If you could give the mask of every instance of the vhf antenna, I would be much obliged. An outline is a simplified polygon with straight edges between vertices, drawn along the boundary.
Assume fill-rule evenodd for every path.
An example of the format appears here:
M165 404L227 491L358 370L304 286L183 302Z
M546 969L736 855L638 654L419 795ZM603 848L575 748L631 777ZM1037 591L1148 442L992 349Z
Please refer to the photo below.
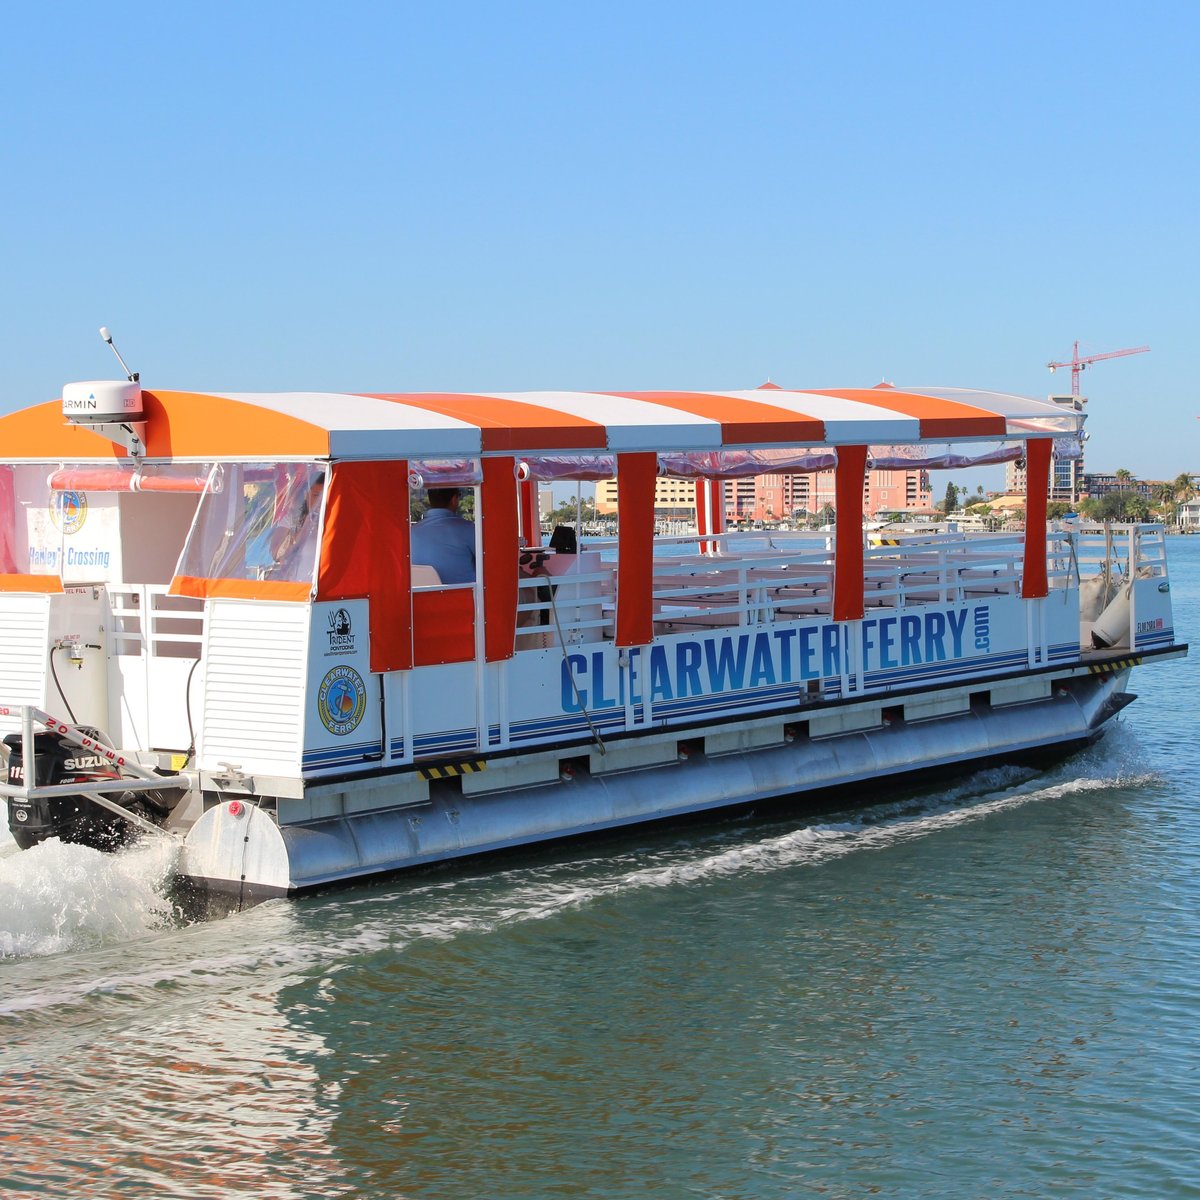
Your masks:
M138 382L140 378L139 373L130 371L127 365L114 344L112 336L108 328L102 326L99 330L100 335L112 350L126 374L129 382Z

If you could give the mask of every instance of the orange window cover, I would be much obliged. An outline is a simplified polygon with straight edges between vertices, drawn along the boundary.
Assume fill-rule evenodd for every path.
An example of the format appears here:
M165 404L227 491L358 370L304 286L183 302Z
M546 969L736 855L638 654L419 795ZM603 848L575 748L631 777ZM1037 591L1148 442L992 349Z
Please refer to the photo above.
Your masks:
M323 601L370 598L370 667L373 672L411 669L413 662L413 617L409 559L408 463L402 460L336 463L332 469L326 506L316 599Z
M460 588L422 590L413 593L413 620L414 666L422 666L471 661L475 659L474 630L474 589Z
M485 657L487 661L501 661L512 657L515 649L516 611L518 600L518 491L513 458L484 458L482 466L481 504L484 602L487 619L485 630Z

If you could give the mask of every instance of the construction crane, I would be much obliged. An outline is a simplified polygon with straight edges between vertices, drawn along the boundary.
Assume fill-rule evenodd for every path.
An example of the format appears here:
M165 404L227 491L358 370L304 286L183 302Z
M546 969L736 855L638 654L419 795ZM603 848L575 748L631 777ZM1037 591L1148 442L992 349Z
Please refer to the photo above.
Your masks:
M1079 375L1086 367L1095 362L1150 351L1150 346L1144 346L1119 350L1080 358L1079 353L1079 341L1074 341L1072 360L1061 362L1050 362L1046 365L1052 374L1058 368L1071 367L1071 396L1080 396L1079 383Z

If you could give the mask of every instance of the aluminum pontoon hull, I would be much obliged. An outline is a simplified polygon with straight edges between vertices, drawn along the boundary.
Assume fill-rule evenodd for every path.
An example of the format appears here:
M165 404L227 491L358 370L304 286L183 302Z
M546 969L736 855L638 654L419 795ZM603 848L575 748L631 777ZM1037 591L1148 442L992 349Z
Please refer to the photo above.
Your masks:
M696 753L696 731L670 734L671 762L622 770L568 775L543 785L469 795L450 784L433 790L426 802L283 826L252 803L234 801L207 810L188 836L182 866L183 879L199 892L244 904L449 859L793 796L802 797L867 781L884 785L921 772L976 769L989 763L1068 754L1097 738L1103 725L1133 698L1124 691L1129 671L1058 680L1045 698L1004 704L978 703L957 714L914 720L905 716L903 704L882 698L837 709L845 732L813 737L803 723L820 710L724 726L730 753ZM927 712L930 702L952 705L979 695L977 684L920 696Z

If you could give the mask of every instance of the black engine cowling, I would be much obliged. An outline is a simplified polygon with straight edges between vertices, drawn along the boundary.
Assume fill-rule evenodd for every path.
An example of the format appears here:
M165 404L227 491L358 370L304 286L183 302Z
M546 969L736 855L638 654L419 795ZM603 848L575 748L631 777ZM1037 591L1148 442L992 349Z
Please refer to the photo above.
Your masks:
M81 795L67 795L27 800L8 796L9 829L18 846L25 850L52 837L107 850L116 849L134 839L138 831L134 825ZM35 733L36 786L93 783L121 778L120 771L101 754L74 744L52 732L45 730ZM21 734L8 734L3 740L9 754L8 783L14 786L25 786L25 774ZM124 793L106 793L114 800L144 816L151 815L147 805ZM81 726L79 733L106 745L108 740L97 730Z

